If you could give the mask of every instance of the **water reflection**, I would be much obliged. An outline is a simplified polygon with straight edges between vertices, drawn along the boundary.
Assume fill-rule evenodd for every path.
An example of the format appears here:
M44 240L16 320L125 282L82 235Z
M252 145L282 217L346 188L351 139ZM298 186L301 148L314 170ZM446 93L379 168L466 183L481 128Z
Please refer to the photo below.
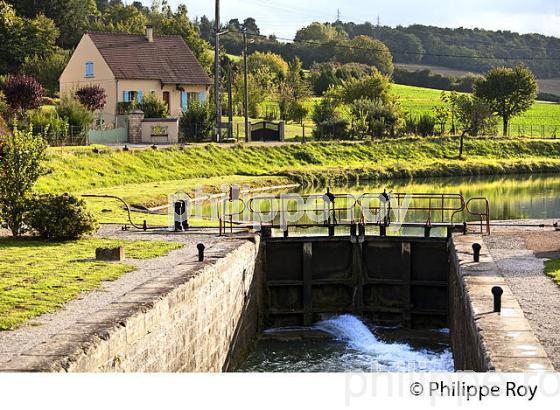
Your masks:
M560 218L560 175L554 174L538 174L534 175L519 175L475 177L438 178L407 180L398 180L368 184L368 183L342 187L331 187L332 192L359 194L366 192L380 192L384 189L407 193L462 193L466 199L476 197L487 197L490 202L491 216L492 220L507 219L550 219ZM303 194L324 193L326 188L302 188L297 191Z

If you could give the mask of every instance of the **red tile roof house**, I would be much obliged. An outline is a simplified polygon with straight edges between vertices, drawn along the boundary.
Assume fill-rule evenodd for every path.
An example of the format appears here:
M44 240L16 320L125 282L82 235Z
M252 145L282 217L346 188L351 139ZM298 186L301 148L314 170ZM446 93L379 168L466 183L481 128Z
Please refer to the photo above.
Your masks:
M97 84L104 89L107 95L107 102L100 115L106 124L114 123L119 112L118 103L135 101L140 102L147 93L155 93L167 104L170 116L177 118L188 108L189 101L205 101L212 81L185 42L180 36L154 36L152 29L148 28L145 35L138 35L119 33L89 32L84 34L59 79L61 96L74 91L81 86Z

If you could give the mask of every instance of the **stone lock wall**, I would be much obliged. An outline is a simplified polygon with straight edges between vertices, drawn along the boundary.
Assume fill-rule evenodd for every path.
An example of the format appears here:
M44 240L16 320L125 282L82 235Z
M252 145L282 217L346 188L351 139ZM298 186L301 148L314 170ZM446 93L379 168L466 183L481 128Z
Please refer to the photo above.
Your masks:
M184 261L172 271L149 280L107 307L82 320L20 358L14 367L3 369L9 371L85 372L217 372L232 370L251 348L259 330L259 314L261 274L259 248L259 237L225 246L217 254L208 252L204 262Z
M542 346L532 331L531 327L514 295L503 277L499 272L483 241L483 237L472 235L459 235L454 237L451 251L450 292L450 326L451 342L456 370L515 372L553 371L553 366ZM503 289L501 313L493 312L493 298L491 290L496 285ZM479 262L474 262L472 246L475 242L481 245L481 256Z

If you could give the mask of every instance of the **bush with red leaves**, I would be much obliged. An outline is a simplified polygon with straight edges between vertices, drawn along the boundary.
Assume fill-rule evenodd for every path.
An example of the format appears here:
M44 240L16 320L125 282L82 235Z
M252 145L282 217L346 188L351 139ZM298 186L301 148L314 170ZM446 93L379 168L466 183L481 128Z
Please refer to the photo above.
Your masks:
M32 76L24 74L16 74L8 77L2 88L8 104L13 111L18 111L22 112L28 110L37 108L41 105L44 92L42 85Z
M85 86L77 90L75 94L80 103L87 109L92 112L103 109L106 103L107 97L105 90L98 85L91 85L89 86Z

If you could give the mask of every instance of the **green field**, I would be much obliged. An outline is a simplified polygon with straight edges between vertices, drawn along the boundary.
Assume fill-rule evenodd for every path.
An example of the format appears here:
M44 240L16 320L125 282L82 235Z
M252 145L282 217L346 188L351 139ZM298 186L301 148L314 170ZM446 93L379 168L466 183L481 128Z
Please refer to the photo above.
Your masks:
M550 137L560 134L560 104L537 101L529 111L521 116L513 118L511 122L511 136ZM432 113L434 106L441 104L440 99L442 91L433 89L394 84L392 84L392 92L399 96L404 111L414 116ZM305 102L309 110L309 114L304 122L306 138L310 136L314 127L311 117L314 106L320 101L322 97L313 97ZM286 140L291 140L301 138L304 129L300 124L289 122L286 125ZM269 111L278 112L278 104L273 101L268 101L260 105L260 113L263 117ZM239 131L241 139L244 134L244 121L242 117L234 117L234 135ZM259 120L251 119L252 123Z
M399 96L404 110L414 115L426 113L431 113L434 106L439 103L439 99L442 91L438 90L394 84L392 87L394 93ZM514 118L511 122L516 125L525 125L537 127L542 125L549 126L560 126L560 104L544 102L537 102L528 112L521 116Z

